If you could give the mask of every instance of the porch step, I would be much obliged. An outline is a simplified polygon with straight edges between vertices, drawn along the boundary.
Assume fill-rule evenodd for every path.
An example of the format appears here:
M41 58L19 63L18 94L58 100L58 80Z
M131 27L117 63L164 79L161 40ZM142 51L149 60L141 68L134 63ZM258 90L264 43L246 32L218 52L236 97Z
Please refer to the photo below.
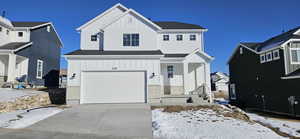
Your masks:
M204 100L201 96L200 98L199 95L173 95L175 96L171 95L169 96L165 96L161 97L161 103L166 104L185 104L189 103L198 104L205 104L209 103L208 100Z

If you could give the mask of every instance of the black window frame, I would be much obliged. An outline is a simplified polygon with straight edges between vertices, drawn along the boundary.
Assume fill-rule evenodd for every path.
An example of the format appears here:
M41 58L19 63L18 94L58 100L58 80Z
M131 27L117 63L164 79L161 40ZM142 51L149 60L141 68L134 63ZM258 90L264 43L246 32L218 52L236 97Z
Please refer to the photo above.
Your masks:
M18 37L23 37L24 35L24 33L22 32L18 32Z
M169 35L165 34L164 36L163 34L163 41L169 41L170 37L169 39Z
M195 41L196 39L196 35L195 34L191 34L190 37L190 41Z
M91 41L93 41L93 42L98 40L98 39L97 35L91 35Z
M167 68L167 77L169 78L173 78L174 76L174 66L172 65L168 65Z
M140 35L137 33L128 34L130 33L124 33L123 36L123 46L128 47L128 46L137 47L140 45L139 41L140 39Z
M183 35L179 35L181 34L177 35L176 36L176 40L178 41L182 41L183 39Z

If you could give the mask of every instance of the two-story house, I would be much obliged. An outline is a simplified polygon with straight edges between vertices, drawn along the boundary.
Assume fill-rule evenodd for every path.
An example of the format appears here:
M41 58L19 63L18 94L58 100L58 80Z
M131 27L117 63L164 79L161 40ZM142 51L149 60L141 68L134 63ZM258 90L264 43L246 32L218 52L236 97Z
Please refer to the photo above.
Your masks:
M133 103L131 102L143 103L160 102L161 97L187 95L201 87L203 88L209 99L211 99L210 82L210 62L214 59L204 52L203 34L208 30L198 25L176 22L156 22L152 21L135 11L120 4L117 4L81 26L76 30L80 32L81 38L80 49L69 53L65 55L68 62L68 72L67 99L69 103Z
M294 116L300 116L300 92L299 94L300 86L300 27L298 27L271 38L263 42L244 42L239 44L232 55L228 63L229 64L230 80L230 102L239 106L249 108L272 112L283 114L288 114Z
M23 82L32 86L46 86L50 87L54 86L58 86L58 80L59 76L58 72L60 68L60 50L62 46L62 43L52 23L50 22L21 22L11 21L6 18L0 16L0 85L6 84L13 85L18 81Z

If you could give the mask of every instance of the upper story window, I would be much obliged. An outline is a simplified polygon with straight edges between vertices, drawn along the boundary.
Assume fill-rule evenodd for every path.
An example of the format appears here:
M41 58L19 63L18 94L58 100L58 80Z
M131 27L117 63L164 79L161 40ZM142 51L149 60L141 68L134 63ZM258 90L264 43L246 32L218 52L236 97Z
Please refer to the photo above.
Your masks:
M169 35L163 35L163 40L165 41L169 41Z
M23 32L18 32L18 37L23 37Z
M182 41L183 39L183 35L176 35L177 41Z
M167 70L168 78L173 78L174 73L174 69L173 65L169 65L168 67L167 65Z
M97 35L91 35L91 41L97 41Z
M123 46L139 46L139 34L123 34Z
M43 73L43 61L41 60L37 60L37 73L36 77L39 79L42 79Z
M190 35L190 40L192 41L196 40L196 35Z
M300 64L300 48L290 48L291 60L291 64Z
M273 53L273 60L277 60L281 58L280 57L279 50L274 50Z
M243 54L243 49L244 48L240 47L240 54Z
M272 61L272 58L273 60L272 52L268 52L266 55L266 62Z
M50 32L51 30L51 26L47 26L47 32Z
M261 54L260 57L260 62L262 63L266 62L266 59L265 54Z

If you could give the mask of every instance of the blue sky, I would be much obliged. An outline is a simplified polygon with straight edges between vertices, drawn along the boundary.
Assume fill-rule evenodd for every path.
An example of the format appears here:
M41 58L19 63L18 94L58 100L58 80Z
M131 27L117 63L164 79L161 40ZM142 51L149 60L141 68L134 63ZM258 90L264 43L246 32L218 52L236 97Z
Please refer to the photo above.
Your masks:
M64 46L62 50L62 55L73 50L79 49L79 39L80 35L74 30L78 27L107 9L119 2L129 8L134 9L146 17L156 21L178 21L201 25L209 30L205 34L205 48L207 53L215 57L215 59L212 64L212 71L219 71L228 72L227 61L235 48L239 42L248 41L262 41L289 29L300 26L300 19L299 10L300 0L50 0L46 1L38 0L6 0L1 2L0 11L5 10L8 18L14 21L49 21L53 22L58 32L62 39ZM61 57L61 67L66 68L67 62Z

